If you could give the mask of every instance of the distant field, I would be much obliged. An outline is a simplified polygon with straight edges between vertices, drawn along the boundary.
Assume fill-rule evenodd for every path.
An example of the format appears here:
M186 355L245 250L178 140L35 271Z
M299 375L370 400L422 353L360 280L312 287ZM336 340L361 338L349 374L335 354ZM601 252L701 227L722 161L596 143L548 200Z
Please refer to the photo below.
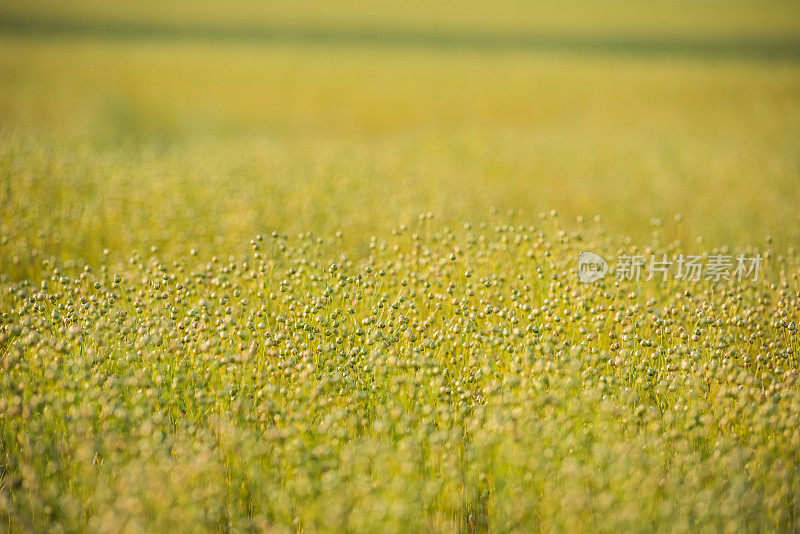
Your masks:
M217 237L225 251L238 250L258 224L287 230L344 231L354 245L422 212L433 211L447 224L486 215L490 206L534 215L557 207L567 217L602 215L609 230L647 237L649 220L683 213L692 237L701 234L716 244L747 244L771 235L788 246L798 238L800 87L800 15L792 2L684 2L535 4L508 2L489 8L400 7L376 2L362 8L324 3L314 9L254 6L247 3L183 4L8 2L0 10L0 119L5 181L18 181L3 223L29 238L33 233L24 221L42 221L43 189L64 200L60 208L47 208L48 217L74 216L50 228L83 236L79 243L53 235L62 250L95 242L94 249L75 251L92 258L105 246L119 251L151 244L204 244ZM153 234L150 218L183 235L179 241ZM35 182L8 176L22 164L25 175L39 169ZM125 35L125 25L159 32ZM273 38L259 39L258 28L274 29ZM226 40L238 29L254 38ZM199 29L173 40L178 27ZM112 25L109 32L98 31L98 20ZM90 198L81 197L82 187L98 192ZM201 29L229 28L221 35ZM192 216L203 205L201 221ZM137 208L147 198L146 213Z
M0 524L16 532L61 525L65 530L267 530L605 531L798 530L800 511L797 248L800 238L800 12L797 2L513 2L317 2L313 3L33 1L0 4ZM765 254L761 281L684 282L579 284L574 261L587 248L612 259L619 254Z

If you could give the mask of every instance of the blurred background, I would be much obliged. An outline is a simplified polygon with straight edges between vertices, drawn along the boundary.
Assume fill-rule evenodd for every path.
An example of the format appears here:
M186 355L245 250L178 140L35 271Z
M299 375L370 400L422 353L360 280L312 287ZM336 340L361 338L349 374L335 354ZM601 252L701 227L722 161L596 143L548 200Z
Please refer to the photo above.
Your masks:
M665 238L693 242L701 235L709 245L757 246L768 237L792 247L800 235L800 3L775 1L612 1L530 2L344 1L273 3L249 1L3 0L0 9L0 219L3 240L0 267L23 274L25 265L44 253L94 261L105 247L119 254L154 245L177 255L195 247L217 255L245 250L256 233L311 231L324 237L343 230L345 247L363 251L371 235L381 235L430 211L442 225L491 220L536 224L540 211L558 210L565 229L596 225L646 244L656 226Z

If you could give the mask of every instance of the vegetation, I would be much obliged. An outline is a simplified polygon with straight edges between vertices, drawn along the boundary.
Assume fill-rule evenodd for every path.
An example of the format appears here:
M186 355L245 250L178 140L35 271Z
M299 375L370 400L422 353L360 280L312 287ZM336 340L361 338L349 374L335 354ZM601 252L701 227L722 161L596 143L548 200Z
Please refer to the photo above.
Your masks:
M567 5L500 2L494 9L468 4L457 14L430 2L402 7L324 2L311 12L295 7L176 2L163 9L154 2L11 2L0 7L0 526L10 531L543 531L798 531L800 523L799 217L800 129L800 11L790 2L678 3L575 2ZM763 257L758 276L698 279L618 277L613 269L623 255L673 259L692 253L707 264L717 255ZM592 284L579 281L578 258L586 250L609 260L612 272Z

